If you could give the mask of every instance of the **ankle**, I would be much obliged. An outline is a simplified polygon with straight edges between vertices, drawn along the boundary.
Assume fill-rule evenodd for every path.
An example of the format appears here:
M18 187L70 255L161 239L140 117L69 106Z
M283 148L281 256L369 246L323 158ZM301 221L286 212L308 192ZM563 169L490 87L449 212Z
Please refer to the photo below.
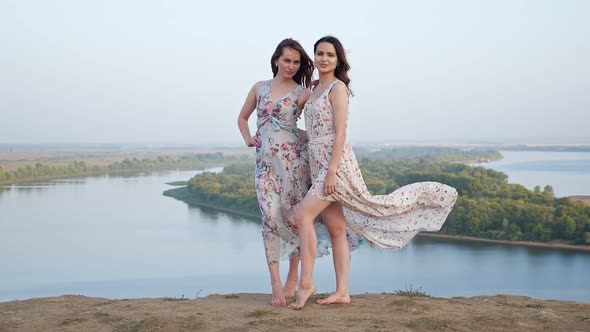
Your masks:
M314 284L313 280L309 279L303 280L305 279L301 279L299 282L299 288L304 289L308 289L313 287L314 285Z
M337 289L335 293L343 296L350 296L349 290L348 288L344 288L342 289Z

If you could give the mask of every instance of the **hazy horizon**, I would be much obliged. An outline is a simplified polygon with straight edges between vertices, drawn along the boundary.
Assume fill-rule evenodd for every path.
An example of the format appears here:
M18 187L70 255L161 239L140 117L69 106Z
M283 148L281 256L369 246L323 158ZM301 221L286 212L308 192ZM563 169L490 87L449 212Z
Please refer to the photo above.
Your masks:
M350 102L349 140L354 143L454 143L485 142L514 144L589 143L588 125L590 121L590 20L590 2L579 0L558 1L540 0L477 2L465 0L422 0L410 2L351 1L327 2L299 1L296 6L272 1L196 3L188 1L103 1L99 2L11 0L0 2L0 120L0 144L176 144L241 146L242 142L235 119L253 82L272 78L269 59L278 41L290 36L300 41L310 55L315 40L330 33L343 41L351 64L352 88L356 95ZM255 130L253 113L250 129Z
M121 141L119 142L45 142L33 143L11 142L0 142L0 152L12 150L18 151L25 150L36 150L57 151L70 149L91 150L145 150L176 150L239 149L251 149L238 142L214 142L208 143L148 141ZM557 147L590 148L590 137L565 137L563 138L521 138L500 140L496 139L446 140L398 140L394 141L384 140L355 140L351 142L357 147L418 147L422 146L427 147L486 148L500 149L504 147L511 148L519 146L534 147Z

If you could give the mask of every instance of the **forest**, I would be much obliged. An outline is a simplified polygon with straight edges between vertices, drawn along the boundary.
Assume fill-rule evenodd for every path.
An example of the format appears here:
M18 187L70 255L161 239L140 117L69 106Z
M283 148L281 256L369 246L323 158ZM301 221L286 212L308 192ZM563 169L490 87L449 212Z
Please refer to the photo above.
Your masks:
M440 232L441 234L466 236L513 241L560 242L571 244L590 244L590 205L566 198L556 198L550 185L538 186L530 190L519 184L509 184L507 174L478 166L472 166L453 160L464 158L462 154L452 156L452 151L439 153L438 157L432 158L425 154L392 160L385 157L382 151L360 154L359 162L365 182L369 190L376 195L387 194L406 184L422 181L435 181L454 186L460 195L454 208ZM186 188L174 189L165 194L194 203L217 207L251 216L260 216L254 185L254 163L228 165L219 173L205 172L190 179ZM400 155L401 151L390 151L390 155ZM494 153L488 155L493 157Z

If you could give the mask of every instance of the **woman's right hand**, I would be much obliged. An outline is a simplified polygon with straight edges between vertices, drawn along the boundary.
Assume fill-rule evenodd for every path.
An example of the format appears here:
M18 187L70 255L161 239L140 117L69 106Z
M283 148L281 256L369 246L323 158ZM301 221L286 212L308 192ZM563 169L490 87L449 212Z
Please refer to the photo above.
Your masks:
M246 145L249 147L255 147L259 148L261 147L261 143L260 139L256 136L252 137L249 138L251 139L246 140Z
M328 196L334 194L332 193L336 193L337 183L337 175L336 171L332 171L328 170L324 183L324 194Z

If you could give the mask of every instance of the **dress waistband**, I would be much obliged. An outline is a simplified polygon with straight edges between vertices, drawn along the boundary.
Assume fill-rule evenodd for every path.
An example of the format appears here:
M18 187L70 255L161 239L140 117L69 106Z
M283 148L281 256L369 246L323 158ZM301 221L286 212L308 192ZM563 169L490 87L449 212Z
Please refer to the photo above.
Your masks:
M296 126L296 123L293 127L283 122L275 116L269 115L258 124L258 129L259 131L261 127L267 123L270 123L272 130L276 131L285 130L291 133L297 137L299 138L300 136L299 132Z
M315 144L326 143L331 141L335 138L335 134L328 134L330 135L314 137L310 137L308 144Z

